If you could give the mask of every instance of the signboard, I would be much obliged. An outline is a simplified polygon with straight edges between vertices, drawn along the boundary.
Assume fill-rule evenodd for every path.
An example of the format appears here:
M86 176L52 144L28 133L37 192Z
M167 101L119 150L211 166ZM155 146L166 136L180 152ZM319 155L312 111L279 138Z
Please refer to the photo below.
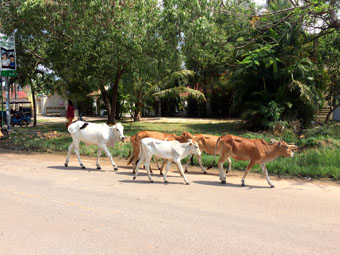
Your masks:
M6 76L13 77L17 76L16 65L16 60L15 41L15 37L13 36L9 36L0 33L0 37L1 57L1 65L0 63L1 76Z

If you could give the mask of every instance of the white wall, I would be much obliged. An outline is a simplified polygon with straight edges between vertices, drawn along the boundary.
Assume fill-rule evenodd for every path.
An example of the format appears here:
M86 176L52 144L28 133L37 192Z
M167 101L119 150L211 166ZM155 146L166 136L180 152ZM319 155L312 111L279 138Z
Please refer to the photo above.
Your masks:
M64 107L64 108L66 112L67 106L68 104L66 99L62 98L60 95L56 94L53 95L48 97L49 96L41 96L37 98L37 100L39 103L38 110L38 114L46 115L47 111L47 107ZM65 113L63 113L63 116L65 116Z

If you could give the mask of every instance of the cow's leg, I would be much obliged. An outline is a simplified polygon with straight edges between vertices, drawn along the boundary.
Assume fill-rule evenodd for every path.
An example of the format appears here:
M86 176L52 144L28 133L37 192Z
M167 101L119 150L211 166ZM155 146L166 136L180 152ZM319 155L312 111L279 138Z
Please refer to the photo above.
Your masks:
M230 157L228 156L226 156L222 154L218 162L219 175L221 183L224 184L226 183L226 177L223 167L224 162Z
M160 170L161 170L161 166L160 168L158 158L155 158L156 160L157 169ZM162 165L163 165L163 164L162 163Z
M208 174L207 173L202 164L202 157L198 155L196 155L197 159L202 170L204 174ZM185 172L188 172L187 169L189 165L190 162L193 161L194 154L192 154L188 159L185 169Z
M175 160L177 161L174 161L178 167L179 170L181 175L182 175L185 182L185 184L187 184L188 186L189 182L186 177L184 173L183 167L182 166L180 160Z
M202 164L202 159L201 161L202 158L203 157L198 155L196 156L200 166L204 174L208 174L207 173Z
M158 159L155 157L154 157L156 161L157 167L158 169ZM151 166L149 170L152 175L153 173ZM145 170L146 168L146 166L144 165ZM151 159L152 159L152 158L151 157ZM150 162L151 164L151 161Z
M144 160L144 155L143 153L137 162L135 162L135 170L133 180L135 180L138 175L139 171L139 168L142 162L143 164Z
M140 154L139 149L140 151L139 145L139 141L136 141L134 145L133 143L133 153L131 163L132 161L133 169L133 174L135 174L137 163L137 161L140 155L138 154Z
M194 154L191 154L188 159L185 167L185 172L188 172L188 169L190 162L193 158Z
M164 182L164 183L168 183L167 179L165 178L167 178L167 174L171 164L171 161L168 160L167 163L164 175L163 174Z
M99 165L101 153L102 152L98 146L97 156L97 160L96 165L98 170L101 170L100 163Z
M272 183L268 175L268 172L265 164L261 164L261 167L266 176L267 181L271 188L274 188L275 187Z
M109 152L105 144L100 144L102 145L98 145L98 148L102 150L106 153L107 156L110 160L115 171L119 170L118 169L117 166L113 160L112 157L111 153Z
M160 175L163 175L163 170L164 166L168 161L165 159L164 158L160 169Z
M231 169L232 162L229 156L227 160L228 160L228 170L226 170L226 174L227 173L232 170Z
M255 163L256 162L250 161L249 165L247 167L243 177L242 177L241 181L241 185L244 186L245 186L245 180L246 176L250 171L254 165Z
M74 150L76 155L78 159L78 161L82 169L85 169L86 168L83 164L80 158L79 147L79 142L75 142L74 145Z
M136 162L134 162L132 163L133 169L132 173L135 174L136 170L136 166L137 166Z
M74 142L72 140L72 142L69 146L68 148L68 152L66 160L64 165L66 166L64 167L68 167L68 163L69 163L70 156L74 147Z
M151 156L150 158L146 158L145 163L144 161L146 171L150 182L152 183L154 182L151 177L150 172L150 168Z

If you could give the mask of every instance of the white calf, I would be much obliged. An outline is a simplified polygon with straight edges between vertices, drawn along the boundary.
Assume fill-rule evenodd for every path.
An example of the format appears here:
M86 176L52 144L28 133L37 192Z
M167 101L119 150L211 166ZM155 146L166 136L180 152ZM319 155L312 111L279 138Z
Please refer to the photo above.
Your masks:
M68 130L71 134L73 141L69 147L68 150L67 158L65 162L65 167L69 166L68 165L69 159L73 149L78 158L79 163L83 170L85 167L82 162L80 158L79 151L79 145L80 141L81 141L87 144L94 144L98 146L97 159L96 165L99 170L101 169L99 162L100 156L102 151L104 151L111 161L114 170L118 170L117 166L112 159L112 156L108 150L106 146L114 146L114 143L118 141L123 141L125 138L123 131L124 127L119 123L115 125L110 127L105 124L100 124L90 123L81 121L77 121L68 126Z
M140 155L139 159L137 163L135 176L132 178L135 180L138 174L140 164L144 162L148 177L150 182L154 182L153 181L150 175L150 169L149 167L152 156L159 158L167 159L167 163L166 170L164 176L164 182L167 183L166 177L171 164L173 162L177 165L184 180L186 184L190 184L184 174L183 168L181 164L181 159L185 158L190 154L195 154L202 155L196 142L190 139L189 138L187 143L181 143L177 141L165 141L152 138L143 138L140 143Z

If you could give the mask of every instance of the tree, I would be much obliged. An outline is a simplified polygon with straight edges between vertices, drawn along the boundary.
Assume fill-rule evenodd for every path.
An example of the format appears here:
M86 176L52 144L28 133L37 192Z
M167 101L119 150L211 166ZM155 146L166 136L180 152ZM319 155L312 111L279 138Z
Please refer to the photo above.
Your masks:
M314 60L313 44L309 42L310 35L304 30L302 25L298 19L291 19L263 32L262 28L254 27L254 38L258 38L254 43L245 48L250 50L239 57L238 65L235 69L232 76L231 83L234 93L234 100L233 110L241 113L242 118L246 120L249 127L257 129L273 127L277 121L296 119L301 120L304 126L309 126L317 110L322 104L322 92L324 88L322 77L322 73L316 64ZM286 4L271 4L272 11L285 9ZM272 16L267 16L262 18L262 22L272 23Z
M326 95L326 99L330 108L330 109L326 117L325 122L326 123L328 122L331 115L336 108L340 106L340 102L339 98L340 94L340 36L339 31L328 35L320 39L318 51L318 61L320 65L324 70L325 74L325 82L327 85Z

